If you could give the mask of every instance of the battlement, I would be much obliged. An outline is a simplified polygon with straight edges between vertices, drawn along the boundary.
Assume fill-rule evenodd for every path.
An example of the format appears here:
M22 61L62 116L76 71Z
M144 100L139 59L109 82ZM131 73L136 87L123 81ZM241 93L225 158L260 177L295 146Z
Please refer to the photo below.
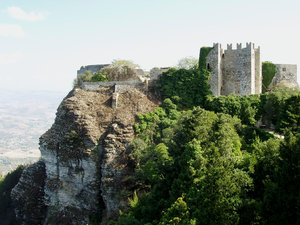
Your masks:
M251 50L249 49L259 50L260 50L260 47L259 46L255 49L255 47L254 43L253 43L249 42L251 43L246 43L246 45L244 48L242 43L238 43L236 44L236 48L233 47L233 44L227 44L227 48L225 49L224 50L227 51L245 50ZM215 42L213 46L214 48L219 45L221 47L221 44L216 43ZM222 49L222 50L224 49L220 48Z
M227 50L232 50L232 44L227 44Z

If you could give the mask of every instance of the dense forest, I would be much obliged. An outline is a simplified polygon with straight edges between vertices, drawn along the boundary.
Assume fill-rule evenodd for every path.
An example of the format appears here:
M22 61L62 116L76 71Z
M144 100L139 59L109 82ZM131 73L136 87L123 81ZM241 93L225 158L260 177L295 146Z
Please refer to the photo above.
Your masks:
M137 136L130 146L130 153L135 166L135 175L136 189L129 200L131 208L128 212L121 212L118 221L111 221L111 225L138 225L142 224L153 225L180 224L185 225L204 224L300 224L300 126L300 96L299 91L286 88L278 88L260 95L242 96L233 95L216 97L211 95L208 82L209 71L202 69L171 69L161 76L159 87L164 101L155 111L142 115L138 115L139 122L134 126ZM276 131L276 136L266 128L271 128ZM263 122L262 129L255 125Z

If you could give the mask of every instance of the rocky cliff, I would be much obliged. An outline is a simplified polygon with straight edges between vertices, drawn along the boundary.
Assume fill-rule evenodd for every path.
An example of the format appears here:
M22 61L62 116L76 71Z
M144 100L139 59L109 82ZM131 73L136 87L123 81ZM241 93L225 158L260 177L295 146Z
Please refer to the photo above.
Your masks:
M112 97L111 92L109 88L100 92L90 92L79 89L72 90L59 106L54 124L40 139L40 149L42 157L40 162L28 168L23 174L18 185L14 188L12 196L16 204L20 203L16 209L18 220L22 224L107 224L108 220L114 218L122 210L126 209L128 203L127 199L133 193L133 185L130 179L132 168L127 149L129 143L134 137L133 125L137 114L151 111L158 105L158 101L151 95L133 89L119 95L118 108L111 108ZM27 212L29 201L31 206L38 206L38 210L34 213ZM37 186L41 189L29 195L24 191ZM38 175L40 179L34 180Z

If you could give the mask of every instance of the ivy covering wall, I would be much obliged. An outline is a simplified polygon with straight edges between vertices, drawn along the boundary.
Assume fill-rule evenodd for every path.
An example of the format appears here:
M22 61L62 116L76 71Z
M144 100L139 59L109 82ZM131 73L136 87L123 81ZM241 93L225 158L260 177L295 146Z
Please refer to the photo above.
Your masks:
M271 84L272 80L276 73L276 65L271 62L263 62L262 65L262 75L263 79L262 84L263 82L262 89L263 93L266 92L267 89L270 84Z
M199 64L199 68L202 69L206 69L206 58L209 53L213 48L214 47L202 47L200 50Z

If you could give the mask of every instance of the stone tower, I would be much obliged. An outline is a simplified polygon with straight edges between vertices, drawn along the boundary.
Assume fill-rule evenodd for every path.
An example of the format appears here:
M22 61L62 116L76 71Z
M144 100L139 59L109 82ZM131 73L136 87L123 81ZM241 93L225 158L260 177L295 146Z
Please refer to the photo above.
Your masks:
M270 83L269 88L272 88L276 86L285 86L293 88L298 87L299 87L298 83L297 82L297 65L293 64L275 64L276 66L276 73L272 80L271 85Z
M261 93L262 81L262 72L260 56L260 48L255 48L253 43L247 43L245 48L242 47L242 44L237 44L236 50L232 48L232 44L227 45L227 49L223 51L221 44L215 43L212 50L209 53L206 58L206 63L207 69L211 70L210 84L212 93L217 96L222 95L228 95L232 93L239 95L244 95L257 94Z

